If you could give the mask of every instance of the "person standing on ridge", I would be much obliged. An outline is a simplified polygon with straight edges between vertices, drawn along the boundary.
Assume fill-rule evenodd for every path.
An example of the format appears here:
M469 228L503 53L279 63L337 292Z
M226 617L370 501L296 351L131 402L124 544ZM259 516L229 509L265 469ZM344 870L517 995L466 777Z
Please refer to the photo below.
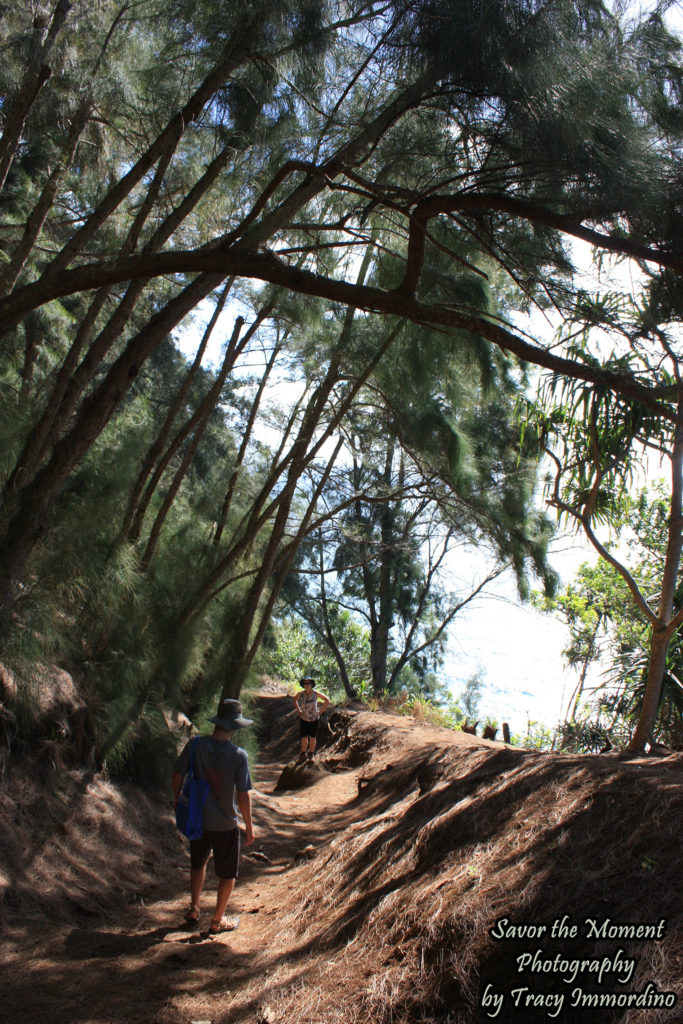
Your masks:
M329 697L315 689L313 677L305 676L299 681L304 689L293 697L294 705L300 720L301 747L299 760L312 760L316 747L316 737L321 713L325 711L330 703ZM322 707L317 704L319 700L323 702Z
M213 735L190 739L176 761L172 778L174 805L178 802L184 778L190 767L190 748L193 744L195 774L209 782L209 789L203 811L203 838L190 841L191 872L190 877L191 902L185 921L195 925L200 919L200 898L205 878L207 864L212 851L218 883L215 912L209 928L210 935L232 930L239 926L239 918L226 918L224 914L237 877L240 848L240 832L238 827L236 801L245 825L245 843L250 846L254 841L250 792L251 786L247 752L231 743L235 730L254 724L242 716L241 702L231 699L221 700L217 716L209 719L215 725Z

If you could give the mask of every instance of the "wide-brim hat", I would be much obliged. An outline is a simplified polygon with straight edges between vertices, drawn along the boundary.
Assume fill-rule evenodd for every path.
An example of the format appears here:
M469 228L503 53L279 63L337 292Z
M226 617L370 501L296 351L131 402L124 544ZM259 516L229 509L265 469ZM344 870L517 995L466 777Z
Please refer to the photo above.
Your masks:
M229 731L245 727L253 724L253 720L242 717L242 706L240 701L228 698L221 701L219 705L218 712L216 716L209 718L209 721L224 729Z
M300 684L302 685L307 682L313 683L315 682L314 678L308 675L306 675L300 679Z

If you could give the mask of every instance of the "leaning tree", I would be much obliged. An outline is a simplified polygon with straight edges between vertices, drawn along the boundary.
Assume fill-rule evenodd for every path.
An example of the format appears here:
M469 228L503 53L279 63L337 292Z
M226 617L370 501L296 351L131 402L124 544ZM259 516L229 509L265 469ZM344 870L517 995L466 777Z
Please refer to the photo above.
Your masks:
M458 338L473 337L509 356L636 402L659 420L678 421L677 399L659 363L643 373L585 358L532 334L523 317L535 305L562 318L571 316L580 299L573 284L574 240L584 240L596 253L633 260L647 269L662 309L681 315L681 47L665 26L666 0L638 19L617 15L597 0L420 0L413 2L294 0L227 5L209 0L87 5L81 0L36 1L4 12L0 162L2 376L12 387L4 421L11 427L1 500L0 601L4 622L22 594L30 559L71 476L116 414L151 355L203 300L218 296L227 278L263 283L378 317L397 317ZM494 286L502 301L491 311L471 299L482 280ZM357 253L370 246L377 273L359 279Z

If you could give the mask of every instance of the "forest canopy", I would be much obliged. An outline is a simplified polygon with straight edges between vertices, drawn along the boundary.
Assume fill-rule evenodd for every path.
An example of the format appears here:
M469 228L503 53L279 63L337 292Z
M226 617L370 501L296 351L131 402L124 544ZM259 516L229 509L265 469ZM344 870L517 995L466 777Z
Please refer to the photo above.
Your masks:
M589 0L428 0L384 2L146 0L136 3L35 0L2 8L0 86L0 373L3 385L0 574L1 657L24 665L55 658L73 669L89 690L99 761L143 742L168 702L194 715L218 692L240 694L291 572L304 570L322 530L340 576L358 590L378 535L382 630L419 614L445 617L463 596L433 592L420 606L413 525L429 517L440 538L453 534L485 544L499 563L512 565L523 591L532 572L553 587L545 556L550 524L534 504L538 458L549 451L558 469L554 506L590 529L620 486L632 445L655 437L674 467L672 522L676 521L683 407L679 366L683 216L681 43L667 27L665 1L643 14ZM672 528L661 605L650 617L654 636L661 635L636 744L646 743L661 696L661 661L679 624L677 597L681 526ZM618 294L599 300L578 283L578 242L588 244L597 262L629 261L645 281L637 302ZM545 404L530 411L520 432L520 402L529 392L531 366L549 375ZM289 408L265 409L269 384L287 378L299 388ZM176 344L192 324L197 342L190 362ZM221 355L217 367L205 355L219 338ZM538 331L536 311L560 329Z

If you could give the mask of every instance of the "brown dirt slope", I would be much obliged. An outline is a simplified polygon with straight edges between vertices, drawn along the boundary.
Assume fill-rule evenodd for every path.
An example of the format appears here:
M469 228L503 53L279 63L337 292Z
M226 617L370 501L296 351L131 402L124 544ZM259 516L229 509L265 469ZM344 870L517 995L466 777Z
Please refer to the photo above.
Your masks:
M295 1022L542 1022L677 1024L682 1021L683 969L680 851L683 755L654 760L543 754L517 750L388 714L340 708L329 713L311 786L278 792L276 782L298 748L291 701L272 691L260 697L262 753L254 770L257 850L245 852L231 911L242 915L239 931L215 939L179 927L186 904L187 858L167 808L146 804L128 813L134 794L72 772L49 802L52 823L28 839L29 806L16 810L10 847L4 852L3 1016L19 1024L41 1018L57 1024L225 1024ZM13 801L28 781L9 769L3 785L0 825L8 836ZM202 926L209 922L212 893L205 892ZM22 842L28 858L22 873L17 867ZM521 924L536 925L537 933L519 934Z

